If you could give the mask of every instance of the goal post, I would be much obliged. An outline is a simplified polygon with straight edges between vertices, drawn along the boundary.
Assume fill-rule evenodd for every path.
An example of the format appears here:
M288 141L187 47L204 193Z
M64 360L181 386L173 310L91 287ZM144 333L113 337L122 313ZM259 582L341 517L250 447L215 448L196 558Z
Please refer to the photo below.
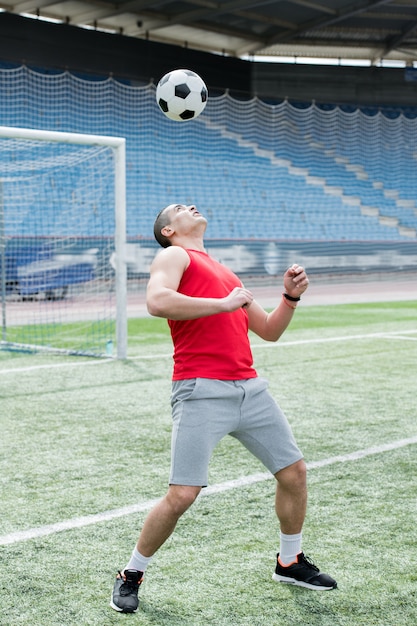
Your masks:
M117 359L127 357L127 281L126 258L126 138L118 137L0 126L0 269L2 312L1 347L6 349L49 350L73 354L99 356L112 354L115 339Z

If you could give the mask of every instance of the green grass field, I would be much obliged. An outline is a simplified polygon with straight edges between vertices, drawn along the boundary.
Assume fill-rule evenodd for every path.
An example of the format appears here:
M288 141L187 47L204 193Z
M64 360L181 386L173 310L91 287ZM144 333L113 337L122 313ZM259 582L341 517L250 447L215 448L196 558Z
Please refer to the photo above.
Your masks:
M270 345L253 336L253 351L258 374L269 378L271 391L287 414L309 466L309 507L304 531L303 550L339 582L337 591L315 592L275 583L271 580L278 543L278 526L273 511L274 481L265 477L265 468L232 438L225 439L215 452L210 469L210 488L181 519L176 532L154 558L140 592L141 602L137 615L119 615L108 606L116 570L126 564L151 501L164 494L169 470L171 345L165 321L147 318L129 321L129 359L125 362L0 352L1 497L0 526L0 626L108 626L118 624L169 626L414 626L417 622L417 590L415 524L417 509L417 427L416 422L417 302L301 307L282 340ZM240 488L226 482L241 478Z

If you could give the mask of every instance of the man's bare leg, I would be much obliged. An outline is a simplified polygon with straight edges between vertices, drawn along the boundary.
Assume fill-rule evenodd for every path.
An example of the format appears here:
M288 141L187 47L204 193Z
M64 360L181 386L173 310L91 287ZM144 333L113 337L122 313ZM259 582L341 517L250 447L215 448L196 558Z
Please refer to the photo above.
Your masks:
M146 518L136 547L139 553L146 557L151 557L165 542L173 532L179 519L193 503L201 490L201 487L174 485L170 485L167 493L163 499L150 511Z

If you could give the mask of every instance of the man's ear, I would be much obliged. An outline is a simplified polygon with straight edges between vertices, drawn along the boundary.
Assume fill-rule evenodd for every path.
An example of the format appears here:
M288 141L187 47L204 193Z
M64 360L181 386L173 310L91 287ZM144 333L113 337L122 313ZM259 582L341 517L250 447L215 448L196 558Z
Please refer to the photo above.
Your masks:
M173 230L169 225L164 227L161 230L161 234L168 238L172 235L173 231Z

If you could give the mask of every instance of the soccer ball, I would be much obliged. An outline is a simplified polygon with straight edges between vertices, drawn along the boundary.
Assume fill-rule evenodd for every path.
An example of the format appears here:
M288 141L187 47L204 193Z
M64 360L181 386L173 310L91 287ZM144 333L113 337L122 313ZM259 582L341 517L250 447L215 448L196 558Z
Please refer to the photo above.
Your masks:
M156 98L158 106L166 116L172 120L181 122L195 119L204 109L206 105L208 96L208 91L204 82L199 75L190 70L184 69L178 69L170 72L163 76L159 82L156 89Z

